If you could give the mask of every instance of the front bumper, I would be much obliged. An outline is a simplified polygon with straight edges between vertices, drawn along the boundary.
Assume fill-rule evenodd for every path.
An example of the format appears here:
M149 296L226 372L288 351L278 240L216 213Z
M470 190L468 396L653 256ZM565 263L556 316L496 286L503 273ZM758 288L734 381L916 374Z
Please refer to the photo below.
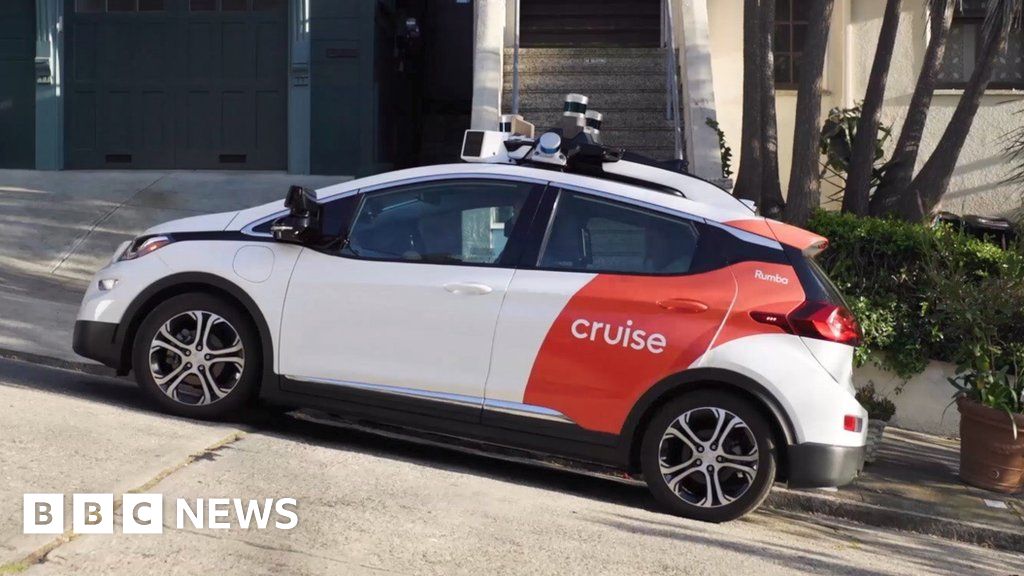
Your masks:
M858 476L863 468L865 453L865 446L840 446L812 443L802 443L789 446L787 450L787 483L790 488L809 488L842 486L849 483Z
M76 320L73 336L73 350L81 356L92 359L115 369L119 372L125 371L127 364L122 353L123 348L119 336L119 324L105 322L85 320Z

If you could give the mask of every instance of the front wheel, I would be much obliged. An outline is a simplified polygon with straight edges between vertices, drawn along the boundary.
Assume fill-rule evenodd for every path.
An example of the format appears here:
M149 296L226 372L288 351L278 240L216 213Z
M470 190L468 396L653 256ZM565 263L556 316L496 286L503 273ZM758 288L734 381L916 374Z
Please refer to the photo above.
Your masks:
M641 464L645 480L654 497L671 512L677 515L710 522L724 522L744 516L757 508L768 495L776 474L776 452L770 427L759 411L747 401L730 394L705 390L686 394L669 402L656 413L646 429L641 449Z
M219 297L202 293L187 293L169 299L152 310L142 323L136 335L133 351L133 365L139 386L166 411L178 415L197 418L220 418L242 407L253 395L257 387L261 361L258 335L248 314L235 305Z

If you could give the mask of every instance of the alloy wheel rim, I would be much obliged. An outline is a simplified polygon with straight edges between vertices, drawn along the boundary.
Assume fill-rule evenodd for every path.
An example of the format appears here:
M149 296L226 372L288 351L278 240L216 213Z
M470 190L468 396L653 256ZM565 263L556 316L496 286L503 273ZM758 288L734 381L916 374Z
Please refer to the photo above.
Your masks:
M749 427L743 420L728 410L712 407L700 407L688 411L671 422L664 432L659 445L659 467L662 478L670 490L678 497L689 504L704 508L716 508L730 504L745 494L754 482L758 472L758 452L757 441Z
M149 357L151 375L160 390L171 399L179 403L197 406L211 404L225 398L239 382L245 365L244 348L237 331L227 320L216 314L206 311L193 310L176 315L164 323L153 338L150 346Z

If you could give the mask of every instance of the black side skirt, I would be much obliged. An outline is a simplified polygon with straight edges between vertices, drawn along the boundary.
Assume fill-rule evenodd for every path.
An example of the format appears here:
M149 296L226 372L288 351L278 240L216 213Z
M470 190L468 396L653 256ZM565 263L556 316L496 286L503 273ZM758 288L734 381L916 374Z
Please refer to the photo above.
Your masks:
M475 440L520 449L545 453L624 469L628 467L628 447L622 445L620 436L586 430L577 425L485 410L477 405L458 404L336 385L296 380L280 376L278 387L264 385L261 389L261 399L269 403L287 406L313 408L353 420L359 420Z

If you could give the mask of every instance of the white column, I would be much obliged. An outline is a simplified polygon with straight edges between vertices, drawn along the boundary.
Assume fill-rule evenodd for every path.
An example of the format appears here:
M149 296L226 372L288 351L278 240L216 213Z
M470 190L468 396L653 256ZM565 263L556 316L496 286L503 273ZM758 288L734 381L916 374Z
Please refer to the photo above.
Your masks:
M473 85L471 128L496 130L501 108L502 84L502 64L506 15L506 0L477 0L475 3Z
M35 139L35 160L36 170L59 170L63 168L64 120L63 37L64 23L63 8L65 3L61 0L38 0L36 4L36 59L45 59L50 68L51 75L48 79L36 82Z
M288 81L288 172L294 174L310 174L311 132L310 55L310 0L289 0L289 39L290 43Z
M676 20L676 38L681 54L680 60L684 119L684 134L690 171L696 175L714 181L721 180L721 157L717 135L706 123L707 118L717 119L713 83L708 26L707 0L673 0L679 16Z

